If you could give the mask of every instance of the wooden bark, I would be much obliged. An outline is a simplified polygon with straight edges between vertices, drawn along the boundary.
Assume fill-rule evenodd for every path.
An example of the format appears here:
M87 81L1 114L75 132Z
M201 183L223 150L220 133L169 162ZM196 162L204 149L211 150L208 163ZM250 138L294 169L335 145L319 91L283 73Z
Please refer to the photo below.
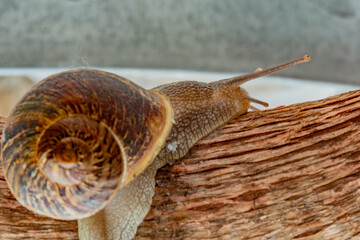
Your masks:
M251 112L235 119L198 143L185 158L160 170L157 175L157 184L152 209L138 230L136 239L360 239L360 91L354 91L318 101L299 104L258 112ZM19 205L11 195L1 174L0 179L0 239L16 239L27 238L48 239L76 239L77 232L76 222L58 221L34 215Z

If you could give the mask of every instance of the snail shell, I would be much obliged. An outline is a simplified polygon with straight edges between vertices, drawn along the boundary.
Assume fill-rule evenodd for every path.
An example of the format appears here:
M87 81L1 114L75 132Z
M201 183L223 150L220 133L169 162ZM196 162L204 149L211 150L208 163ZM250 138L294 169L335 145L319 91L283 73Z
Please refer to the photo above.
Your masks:
M75 70L54 75L42 81L23 97L7 121L2 139L3 143L2 155L4 172L11 191L20 203L37 213L58 219L77 219L87 217L102 209L113 196L118 188L130 181L150 164L159 151L170 131L173 116L172 109L166 97L155 91L147 91L128 80L112 74L93 70Z

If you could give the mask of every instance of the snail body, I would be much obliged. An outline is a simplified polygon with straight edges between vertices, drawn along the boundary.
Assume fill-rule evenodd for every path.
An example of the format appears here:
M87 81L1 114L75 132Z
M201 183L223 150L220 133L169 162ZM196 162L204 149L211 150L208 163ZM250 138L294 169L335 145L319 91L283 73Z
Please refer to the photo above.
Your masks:
M207 84L189 81L163 85L150 90L145 90L128 80L106 72L85 69L69 71L51 76L40 82L30 90L16 106L7 121L2 138L2 146L1 155L5 177L11 191L20 203L36 213L58 219L79 219L79 239L131 239L135 235L137 227L149 211L155 186L155 176L157 169L184 156L196 142L233 118L249 111L251 101L267 106L264 102L251 98L239 85L251 79L259 77L301 62L310 61L309 56L267 70Z

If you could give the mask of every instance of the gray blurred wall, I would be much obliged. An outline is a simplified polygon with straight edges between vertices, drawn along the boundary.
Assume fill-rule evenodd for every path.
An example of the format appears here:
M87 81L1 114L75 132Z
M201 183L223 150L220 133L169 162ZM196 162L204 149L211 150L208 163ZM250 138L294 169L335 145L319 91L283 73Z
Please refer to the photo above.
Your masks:
M259 0L244 1L230 0L185 0L181 1L169 0L64 0L60 1L40 0L0 0L0 67L123 67L184 69L214 71L249 72L259 67L266 68L302 56L306 53L312 56L312 62L284 71L279 75L360 84L360 1L332 0L275 0L271 1Z

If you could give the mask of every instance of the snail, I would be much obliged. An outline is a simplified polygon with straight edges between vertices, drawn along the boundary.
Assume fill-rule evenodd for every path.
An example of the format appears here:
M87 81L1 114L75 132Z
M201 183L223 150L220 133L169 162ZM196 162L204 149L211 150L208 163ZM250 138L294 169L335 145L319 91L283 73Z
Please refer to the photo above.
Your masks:
M233 118L247 112L249 108L255 110L251 103L269 106L264 102L250 97L239 85L253 79L275 72L296 64L310 61L310 56L306 56L273 68L210 83L187 81L162 85L150 90L146 90L126 79L113 74L97 70L83 69L68 71L53 75L39 82L19 101L7 120L3 133L1 155L5 177L12 193L21 204L33 212L56 219L69 220L78 219L79 233L80 239L132 239L136 233L137 228L149 211L155 190L155 176L157 169L184 156L196 142Z

